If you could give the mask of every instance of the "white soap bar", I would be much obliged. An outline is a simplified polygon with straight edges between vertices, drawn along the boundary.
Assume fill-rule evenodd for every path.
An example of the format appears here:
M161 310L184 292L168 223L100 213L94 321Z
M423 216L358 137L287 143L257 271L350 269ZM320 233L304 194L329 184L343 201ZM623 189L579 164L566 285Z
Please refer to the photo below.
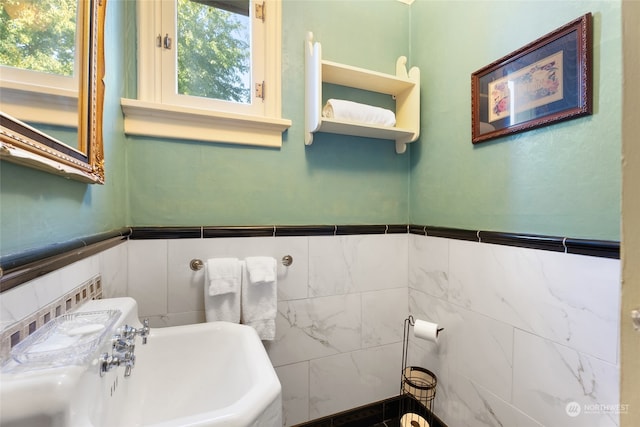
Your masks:
M95 333L104 329L104 325L93 323L95 324L90 324L79 326L70 330L66 332L68 336L73 336L91 334Z

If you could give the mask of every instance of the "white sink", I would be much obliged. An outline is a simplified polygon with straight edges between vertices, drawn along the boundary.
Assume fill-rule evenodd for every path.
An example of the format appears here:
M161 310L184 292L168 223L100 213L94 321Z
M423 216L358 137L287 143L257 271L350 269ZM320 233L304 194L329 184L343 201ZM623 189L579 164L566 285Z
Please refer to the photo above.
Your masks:
M12 362L4 366L0 379L0 425L7 427L30 426L116 427L137 426L223 426L228 427L269 426L278 427L282 426L281 386L260 339L253 329L247 326L223 322L215 322L183 326L152 329L146 345L137 336L135 348L136 363L128 377L124 375L125 367L116 367L100 376L100 353L111 352L111 342L108 338L89 362L79 366L37 367ZM142 327L137 318L137 305L132 298L116 298L87 302L81 311L120 310L122 313L114 329L126 324L137 328Z

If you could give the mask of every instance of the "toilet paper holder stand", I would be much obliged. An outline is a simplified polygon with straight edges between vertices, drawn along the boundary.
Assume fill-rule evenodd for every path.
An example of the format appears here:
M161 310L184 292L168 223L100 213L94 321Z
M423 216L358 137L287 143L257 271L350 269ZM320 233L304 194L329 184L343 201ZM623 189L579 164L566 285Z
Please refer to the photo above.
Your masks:
M410 314L404 321L402 360L402 367L400 393L402 397L400 408L400 415L404 421L408 422L412 421L414 417L419 421L422 419L430 422L433 415L432 408L436 393L437 378L435 374L427 369L416 366L408 366L407 362L408 354L408 345L410 332L410 328L415 326L415 318ZM436 334L439 334L445 328L436 328ZM410 425L420 425L419 422L415 424L411 422Z

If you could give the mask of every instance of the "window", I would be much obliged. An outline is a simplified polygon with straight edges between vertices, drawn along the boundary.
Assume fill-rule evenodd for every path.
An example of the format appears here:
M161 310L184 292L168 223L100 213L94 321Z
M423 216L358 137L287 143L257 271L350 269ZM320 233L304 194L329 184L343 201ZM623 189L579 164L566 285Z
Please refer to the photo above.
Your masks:
M280 0L259 3L249 0L163 0L159 1L138 1L138 100L122 100L125 117L125 133L134 134L274 146L281 146L281 133L290 126L290 121L280 119Z
M3 0L0 12L0 94L2 100L2 110L24 121L77 127L77 96L79 87L80 61L78 57L80 50L82 21L78 19L79 13L78 0ZM54 111L58 114L46 114Z

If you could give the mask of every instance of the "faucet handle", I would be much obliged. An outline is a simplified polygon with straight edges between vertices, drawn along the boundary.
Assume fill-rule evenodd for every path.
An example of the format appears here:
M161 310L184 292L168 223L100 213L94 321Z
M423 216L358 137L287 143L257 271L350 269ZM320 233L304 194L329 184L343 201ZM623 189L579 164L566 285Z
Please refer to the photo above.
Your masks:
M110 371L114 366L117 366L117 361L114 360L113 356L108 353L102 353L99 358L98 360L100 365L100 377L104 376L106 372Z
M119 366L124 365L125 369L124 374L125 377L130 377L132 369L135 365L136 358L133 350L129 351L125 351L120 353L110 355L107 353L102 353L99 359L100 367L100 377L104 376L105 373L109 371L113 368Z
M132 352L131 353L127 353L124 359L125 367L124 376L128 378L131 374L132 369L135 365L136 356L135 355L132 350Z
M149 320L148 318L143 320L143 327L139 328L136 328L129 325L124 325L121 329L121 333L122 337L126 340L133 341L137 335L142 337L142 343L145 344L147 343L147 338L150 333Z
M122 337L127 340L131 340L135 338L136 334L136 328L133 327L127 324L125 324L121 329L121 333Z
M133 341L134 336L132 337L126 333L123 335L114 335L112 338L112 349L117 353L122 353L130 351L134 351L135 345Z
M147 344L147 339L150 333L149 320L148 318L147 318L143 320L143 327L137 330L137 332L142 338L142 342L143 344Z

